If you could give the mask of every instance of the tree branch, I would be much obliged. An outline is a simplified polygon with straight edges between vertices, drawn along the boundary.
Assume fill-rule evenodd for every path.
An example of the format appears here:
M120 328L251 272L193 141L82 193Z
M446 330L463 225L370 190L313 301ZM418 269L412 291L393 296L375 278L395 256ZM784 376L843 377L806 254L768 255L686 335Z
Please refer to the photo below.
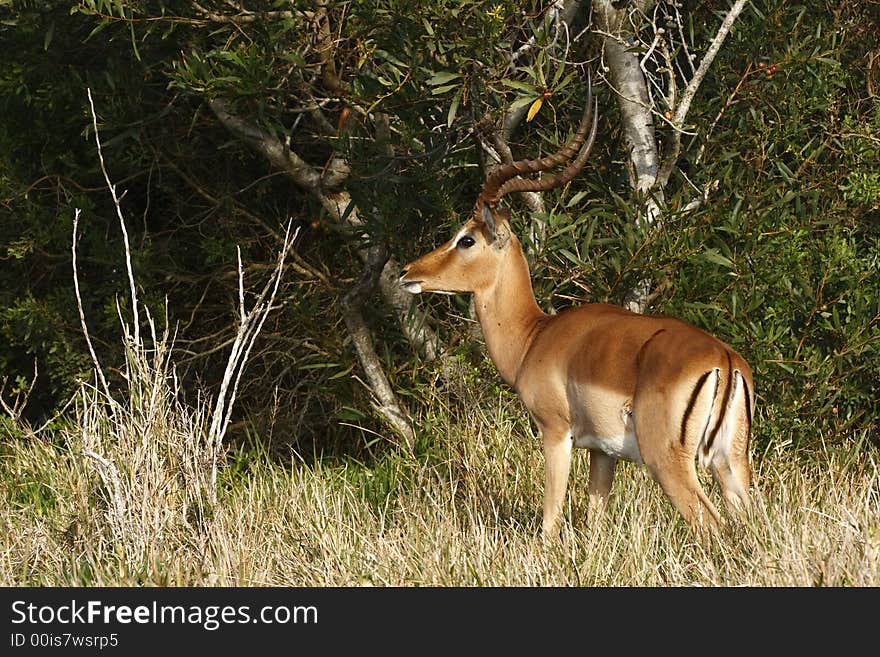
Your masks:
M329 17L327 9L328 0L317 0L317 11L315 16L317 23L317 50L321 60L322 81L326 89L335 94L343 94L346 90L346 86L338 74L334 58L336 47L331 31Z
M235 15L219 14L204 7L194 0L191 0L191 4L196 10L200 14L212 22L234 24L246 24L254 22L257 20L285 20L296 17L309 17L311 12L284 10L279 10L256 13L251 12L238 5L232 3L228 3L239 12Z
M374 246L370 249L361 277L344 297L342 302L343 316L360 364L369 384L369 388L375 397L375 408L389 425L403 437L407 451L413 451L415 436L409 415L401 405L387 377L373 345L372 336L363 317L362 310L365 303L375 289L388 260L388 250L384 244Z
M690 81L682 93L680 102L675 110L673 118L674 128L683 128L685 119L695 96L709 69L719 51L733 24L744 8L747 0L736 0L722 22L705 55ZM657 183L661 188L665 186L675 166L680 153L681 145L681 134L680 130L674 130L672 138L672 144L664 160L657 177Z
M631 171L631 185L639 194L646 194L656 183L659 163L656 137L645 77L637 53L630 50L634 37L633 32L624 26L631 9L626 8L616 9L610 0L596 0L593 4L599 27L605 34L603 38L604 56L612 77L614 86L617 90L624 131L624 138L630 153Z
M735 21L744 8L747 0L736 0L724 19L698 68L682 94L681 101L675 112L674 118L675 124L682 125L695 95Z
M96 146L101 170L108 188L111 194L123 237L126 259L126 267L131 297L133 322L134 342L135 347L140 347L140 324L135 282L131 260L128 234L119 199L116 192L116 186L111 181L105 163L98 130L97 119L90 88L86 88L89 102Z
M352 227L361 228L365 225L352 198L346 190L328 191L319 172L267 131L242 119L228 111L224 102L218 99L208 103L224 126L267 159L274 166L282 170L299 186L315 196L335 221L344 221ZM362 248L357 251L370 275L377 269L378 285L384 299L397 315L401 327L411 344L429 360L436 358L439 350L439 338L430 326L424 313L414 306L413 297L398 284L400 265L384 253L381 259L368 249ZM372 337L355 301L355 297L347 297L349 301L344 305L345 320L362 366L379 404L378 409L394 428L406 438L412 430L407 434L408 421L396 402L374 349Z
M659 204L662 200L662 189L656 190L655 195L650 193L656 182L659 164L657 143L649 97L647 80L638 53L631 48L636 39L635 30L624 25L634 12L646 13L652 3L646 0L633 7L616 8L610 0L596 0L593 5L599 26L603 33L603 54L618 94L625 141L630 151L630 182L637 195L645 201L644 210L634 219L637 225L651 224L659 214ZM646 278L639 281L627 295L623 305L631 312L643 313L650 302L651 282Z
M252 148L260 153L275 167L283 171L301 187L323 196L323 189L338 187L346 180L350 172L348 165L341 158L334 158L324 175L306 162L297 154L268 132L256 125L248 122L230 112L225 101L219 98L208 101L210 107L222 124L231 132L236 135Z
M350 194L344 190L330 192L325 189L319 172L268 132L229 112L223 99L210 100L211 108L226 128L267 159L271 164L285 172L299 186L316 197L335 221L343 221L359 229L364 223ZM410 343L429 360L436 358L439 350L439 339L422 312L414 307L412 295L402 289L397 282L400 272L400 264L389 257L379 281L379 287L385 300L394 310L403 331ZM361 248L358 253L363 261L367 260L367 251Z

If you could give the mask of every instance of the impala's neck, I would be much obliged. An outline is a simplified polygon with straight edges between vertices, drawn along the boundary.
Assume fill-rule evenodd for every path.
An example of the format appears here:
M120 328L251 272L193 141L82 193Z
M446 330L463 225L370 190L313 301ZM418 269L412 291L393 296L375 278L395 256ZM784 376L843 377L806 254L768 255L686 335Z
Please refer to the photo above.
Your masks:
M509 385L514 386L521 363L534 337L540 319L546 316L539 308L534 296L528 266L519 242L515 236L511 235L506 255L501 263L498 274L492 284L483 289L474 292L475 307L489 353L501 376Z

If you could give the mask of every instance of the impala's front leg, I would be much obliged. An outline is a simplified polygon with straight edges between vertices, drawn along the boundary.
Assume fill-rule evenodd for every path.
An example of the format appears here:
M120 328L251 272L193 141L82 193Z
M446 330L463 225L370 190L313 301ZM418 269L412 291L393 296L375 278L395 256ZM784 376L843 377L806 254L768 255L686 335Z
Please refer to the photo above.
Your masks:
M555 539L558 535L561 516L570 471L572 448L572 441L568 428L555 430L545 427L541 431L545 461L545 482L543 512L543 534L545 539Z

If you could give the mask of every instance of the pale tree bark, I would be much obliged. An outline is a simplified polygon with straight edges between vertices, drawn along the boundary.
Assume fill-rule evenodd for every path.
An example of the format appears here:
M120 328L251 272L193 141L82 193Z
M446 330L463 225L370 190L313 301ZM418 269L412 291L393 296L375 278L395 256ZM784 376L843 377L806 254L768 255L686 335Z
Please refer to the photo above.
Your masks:
M370 390L374 397L374 406L378 412L403 439L405 447L410 454L414 448L415 435L409 414L400 403L374 349L372 336L363 317L363 307L375 289L388 258L388 250L383 244L370 248L363 272L359 280L343 298L343 317Z
M605 63L610 72L611 85L617 92L625 143L629 152L629 169L630 183L636 194L638 206L644 205L644 211L635 218L637 225L651 224L659 214L658 196L662 194L662 190L656 190L654 197L649 195L655 184L659 166L656 135L645 80L639 64L638 54L631 49L635 42L628 19L632 10L626 7L616 8L610 0L595 0L594 7L597 24L603 33L603 51ZM641 313L648 307L651 286L649 279L642 279L628 292L623 305L630 311Z
M357 300L351 293L367 295L377 284L386 302L394 309L409 340L429 360L437 356L438 335L430 328L423 313L413 307L412 297L397 284L400 265L390 258L384 257L379 266L368 248L361 248L357 252L365 264L371 284L357 284L344 299L344 318L359 360L377 402L375 407L389 425L404 437L409 446L412 441L412 431L407 412L394 395L374 348L372 336L362 315L363 299ZM333 219L361 229L364 224L357 207L345 189L333 189L344 182L349 172L348 164L341 158L333 157L323 172L308 164L295 152L266 130L231 113L222 98L209 101L210 107L223 125L246 144L265 157L271 165L287 174L298 186L315 196Z
M303 160L299 155L267 131L231 113L222 99L216 99L209 102L210 107L223 125L245 143L264 156L272 166L284 172L301 188L314 195L335 222L343 220L351 226L359 228L365 224L357 207L346 190L338 188L344 181L349 172L348 164L341 158L333 157L323 173ZM379 287L384 299L394 310L409 341L429 360L436 357L438 349L438 338L423 314L413 307L412 296L401 289L397 282L401 265L390 257L382 270ZM368 259L367 249L360 249L359 254L363 262Z
M412 446L413 435L407 412L397 399L373 346L373 338L363 317L362 308L377 285L384 300L394 311L409 343L428 360L436 359L439 349L439 340L426 315L413 304L413 297L402 289L398 283L400 265L384 251L362 247L357 252L365 267L364 276L343 298L343 315L360 364L376 402L375 407L389 425L403 436L408 446ZM272 166L284 172L301 188L314 196L332 219L358 229L367 228L361 212L344 186L351 170L346 159L334 153L323 168L314 167L305 161L291 146L257 125L233 114L221 99L209 101L210 107L223 125L252 148L263 155ZM331 20L328 0L316 0L313 11L302 14L314 24L313 45L318 58L322 91L332 98L345 98L348 87L336 63L337 42ZM310 87L304 83L302 91L306 100L305 107L315 124L329 136L336 136L341 126L334 127L324 114ZM376 128L378 142L387 141L389 126L386 116L374 111L371 116Z
M638 42L629 19L634 8L643 12L651 2L633 3L623 3L619 9L609 0L595 0L593 4L596 23L603 35L603 51L605 63L610 72L611 84L616 92L620 109L625 143L629 152L631 185L639 194L647 194L655 184L659 166L656 136L646 82L641 68L639 54L632 49ZM651 221L656 216L650 214L644 219Z
M597 31L603 39L603 71L608 72L608 81L618 100L625 143L629 152L629 168L630 180L640 210L634 222L645 227L655 222L661 214L665 188L676 166L681 146L681 136L686 129L686 118L694 97L735 21L744 8L747 0L735 0L710 44L698 68L694 69L691 63L690 74L672 64L670 42L678 28L685 55L690 58L684 39L684 31L677 3L666 3L673 11L669 29L656 23L656 0L633 0L627 1L595 0L592 4ZM627 296L624 305L634 312L644 312L650 302L651 282L643 278ZM654 122L658 118L667 121L672 129L671 143L667 144L663 161ZM664 76L650 74L646 62L656 57L659 64L654 70L665 71ZM713 187L711 183L699 198L686 206L693 209L704 201ZM678 87L683 84L685 90L678 96ZM650 32L650 38L642 38L646 32ZM656 99L653 90L660 94Z
M676 129L673 134L673 142L658 174L658 184L665 186L674 168L680 153L682 132L685 127L685 121L692 102L701 84L731 29L734 23L745 7L747 0L736 0L723 20L703 59L682 93L681 98L674 110L673 125Z

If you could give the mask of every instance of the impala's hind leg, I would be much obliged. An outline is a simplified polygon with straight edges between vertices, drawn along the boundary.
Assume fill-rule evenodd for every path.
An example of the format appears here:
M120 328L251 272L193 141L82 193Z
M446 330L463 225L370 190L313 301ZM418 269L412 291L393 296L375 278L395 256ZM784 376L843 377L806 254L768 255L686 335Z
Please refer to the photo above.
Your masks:
M668 445L664 446L656 439L650 439L647 451L642 447L642 454L646 465L654 478L675 507L696 531L716 530L720 522L720 517L714 505L708 498L698 480L694 458L675 448L670 449ZM660 450L654 450L656 446L660 446ZM658 453L663 451L667 454Z
M749 438L751 421L750 394L748 390L748 384L744 384L741 374L735 371L734 393L721 428L709 456L709 467L721 490L727 511L733 516L740 517L750 506L749 490L751 482L751 469L749 457Z
M590 449L589 481L588 483L589 501L588 518L598 517L603 511L612 487L613 477L617 459L597 449Z
M698 533L716 529L720 521L718 511L708 498L697 477L695 457L695 448L699 439L698 435L685 435L683 441L680 420L683 413L670 412L669 404L659 404L655 398L651 403L640 403L638 396L634 401L633 411L637 439L643 461L653 477L659 484L674 506Z
M711 470L722 491L725 507L730 515L740 519L750 506L750 500L748 492L750 479L750 469L747 462L735 461L728 459L715 459L711 464Z

